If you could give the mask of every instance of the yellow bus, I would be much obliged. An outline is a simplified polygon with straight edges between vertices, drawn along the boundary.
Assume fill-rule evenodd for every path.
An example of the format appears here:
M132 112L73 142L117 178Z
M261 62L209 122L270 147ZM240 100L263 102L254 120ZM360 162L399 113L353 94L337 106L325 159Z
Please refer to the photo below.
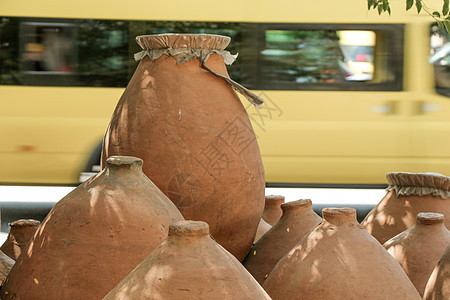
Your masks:
M268 186L331 186L379 187L385 185L385 173L393 171L450 173L450 116L449 39L447 34L432 23L433 19L424 13L406 12L403 1L393 1L392 14L379 16L375 11L368 11L366 0L332 1L229 1L217 3L202 0L189 2L175 0L170 2L141 0L105 1L1 0L0 8L0 184L77 185L82 171L90 171L98 162L99 146L113 110L137 64L132 55L140 50L135 42L136 35L164 33L210 33L227 35L233 38L228 50L240 56L229 69L230 76L265 99L262 109L258 110L245 103L260 145ZM440 0L426 2L439 9L442 5Z

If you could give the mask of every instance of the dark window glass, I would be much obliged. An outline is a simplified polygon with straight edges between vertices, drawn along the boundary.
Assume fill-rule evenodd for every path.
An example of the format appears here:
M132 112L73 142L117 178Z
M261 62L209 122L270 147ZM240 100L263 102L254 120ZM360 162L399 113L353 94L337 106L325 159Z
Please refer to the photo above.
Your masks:
M237 61L228 67L229 76L250 89L269 90L299 90L303 89L332 90L400 90L402 86L403 44L403 25L346 25L322 24L318 25L237 23L232 22L148 21L16 18L2 17L0 21L0 85L92 86L105 87L125 87L133 74L137 65L132 56L140 50L135 40L136 35L170 33L207 33L231 36L231 42L227 50L234 54L239 53Z
M78 56L77 64L78 76L78 81L77 85L86 86L122 87L126 86L133 73L136 66L129 51L129 44L130 38L128 21L112 20L77 20L78 34L76 41Z
M450 96L450 39L449 35L445 29L440 29L438 25L434 24L431 28L430 39L430 55L429 62L434 65L435 81L435 85L437 92L441 94L446 96Z
M5 85L14 85L21 84L19 77L20 77L19 64L19 20L16 18L0 18L0 84Z
M19 77L22 84L35 85L66 85L76 85L76 70L74 69L76 65L76 27L70 23L57 22L53 23L47 22L21 22L19 28L20 55L19 53L20 69Z
M336 90L398 90L402 89L403 31L402 26L388 28L366 25L336 26L332 29L328 29L329 25L304 26L300 25L292 25L287 29L287 25L266 25L263 31L259 51L260 57L259 64L260 84L268 89L313 89Z

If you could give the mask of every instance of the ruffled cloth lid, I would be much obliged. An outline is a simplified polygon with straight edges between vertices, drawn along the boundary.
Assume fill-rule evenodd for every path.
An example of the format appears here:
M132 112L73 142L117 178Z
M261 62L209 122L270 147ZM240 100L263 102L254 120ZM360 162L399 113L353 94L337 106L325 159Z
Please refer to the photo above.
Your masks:
M428 195L439 196L446 200L450 195L450 178L441 174L435 173L419 173L397 172L387 173L386 177L389 185L387 191L395 190L397 196L402 195L408 196L413 195L421 196Z
M169 34L145 35L137 36L136 40L143 50L150 50L172 48L189 48L200 49L223 50L229 45L232 38L225 36L210 34L183 34L167 33Z
M177 64L185 63L197 58L201 61L201 67L210 72L216 76L221 78L235 90L243 95L247 100L258 108L260 108L263 102L261 97L248 90L248 89L228 77L218 73L208 68L205 64L211 54L215 53L222 56L226 65L231 65L236 59L239 54L233 55L225 49L231 41L231 37L211 34L184 34L166 33L168 34L146 35L137 36L136 40L143 50L134 55L135 60L139 61L147 56L152 60L156 60L163 55L172 56L176 59Z

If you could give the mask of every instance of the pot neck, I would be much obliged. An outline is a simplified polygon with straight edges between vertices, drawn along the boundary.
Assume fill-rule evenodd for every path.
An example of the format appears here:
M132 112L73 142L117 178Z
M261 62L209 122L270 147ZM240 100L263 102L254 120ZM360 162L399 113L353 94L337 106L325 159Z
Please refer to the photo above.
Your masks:
M297 212L301 212L310 211L312 210L312 201L309 199L301 199L299 200L298 200L281 204L281 208L283 212L283 216L288 216Z
M348 224L357 223L356 209L347 207L336 207L332 208L325 208L322 210L323 220L331 224L341 226L339 225L344 225Z
M108 176L123 172L135 172L139 173L142 172L143 161L139 158L130 156L113 156L106 159L106 164L105 171L107 176Z
M285 201L285 197L280 195L267 195L269 196L265 196L265 206L278 206L282 205Z
M209 236L209 226L206 222L200 221L193 221L187 220L189 221L179 221L170 225L169 230L168 239L186 238L195 237L205 237Z

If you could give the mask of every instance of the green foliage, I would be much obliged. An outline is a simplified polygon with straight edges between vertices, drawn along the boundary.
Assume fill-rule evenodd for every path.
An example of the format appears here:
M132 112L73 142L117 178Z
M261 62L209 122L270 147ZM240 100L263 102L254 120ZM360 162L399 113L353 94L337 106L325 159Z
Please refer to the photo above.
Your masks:
M368 9L370 10L371 8L376 9L378 10L378 14L380 15L384 12L388 12L390 16L391 12L390 6L388 0L368 0Z
M442 12L436 11L431 12L427 6L424 0L406 0L406 11L410 10L415 4L418 14L423 10L435 20L441 29L444 29L448 32L450 32L450 0L443 0ZM375 9L377 10L379 15L385 12L391 13L390 5L388 0L367 0L368 6L368 10Z
M406 3L406 10L407 10L411 9L414 3L414 0L407 0Z

